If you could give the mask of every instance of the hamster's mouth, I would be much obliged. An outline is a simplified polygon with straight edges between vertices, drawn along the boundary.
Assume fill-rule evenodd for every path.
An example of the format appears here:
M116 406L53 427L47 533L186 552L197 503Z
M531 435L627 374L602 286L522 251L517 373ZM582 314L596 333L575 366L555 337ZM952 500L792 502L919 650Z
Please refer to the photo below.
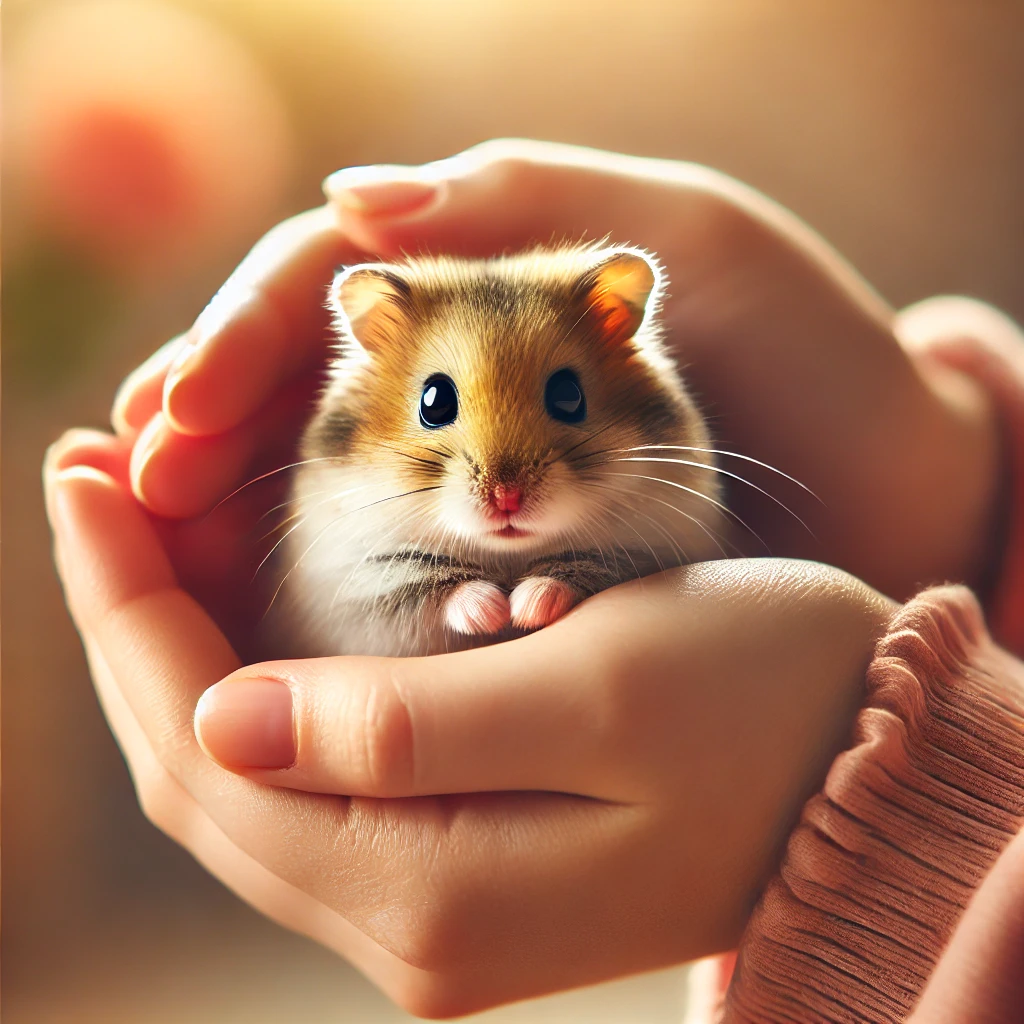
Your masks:
M509 523L500 529L490 531L492 535L512 539L530 536L529 532L516 527Z

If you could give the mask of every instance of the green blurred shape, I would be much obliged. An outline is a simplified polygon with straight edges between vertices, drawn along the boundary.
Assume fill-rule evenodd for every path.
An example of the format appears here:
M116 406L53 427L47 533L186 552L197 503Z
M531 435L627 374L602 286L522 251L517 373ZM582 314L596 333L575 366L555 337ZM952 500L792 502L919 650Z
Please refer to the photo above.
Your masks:
M4 372L10 385L42 395L61 390L102 353L104 336L109 336L125 297L123 289L107 270L56 242L41 241L4 267L3 301Z

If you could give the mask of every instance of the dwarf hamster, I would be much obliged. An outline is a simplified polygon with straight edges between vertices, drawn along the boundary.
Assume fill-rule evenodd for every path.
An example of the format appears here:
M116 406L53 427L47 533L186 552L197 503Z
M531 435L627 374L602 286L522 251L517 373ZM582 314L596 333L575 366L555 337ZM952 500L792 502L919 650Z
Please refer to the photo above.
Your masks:
M724 510L707 426L663 344L656 314L666 281L656 259L637 248L574 244L485 260L427 257L343 268L328 290L338 344L326 384L304 435L292 489L292 510L278 548L282 578L275 600L275 631L292 653L310 656L341 654L422 655L490 643L548 625L586 597L625 580L720 554Z

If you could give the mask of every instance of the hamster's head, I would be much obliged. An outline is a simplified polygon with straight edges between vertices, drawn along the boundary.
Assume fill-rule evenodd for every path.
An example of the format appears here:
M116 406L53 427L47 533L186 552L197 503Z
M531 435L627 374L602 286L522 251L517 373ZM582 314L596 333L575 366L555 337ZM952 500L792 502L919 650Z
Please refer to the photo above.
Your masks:
M622 453L659 455L651 446L693 447L692 454L675 452L692 467L673 466L671 478L698 497L716 493L704 423L661 344L655 317L663 283L658 263L638 249L576 246L480 261L417 257L400 264L364 264L340 271L329 292L341 351L306 439L306 457L334 459L397 495L416 494L416 528L463 551L563 550L599 546L622 534L630 515L665 514L656 504L678 505L684 494L650 482L665 475L630 462ZM397 500L375 507L383 525L414 507Z

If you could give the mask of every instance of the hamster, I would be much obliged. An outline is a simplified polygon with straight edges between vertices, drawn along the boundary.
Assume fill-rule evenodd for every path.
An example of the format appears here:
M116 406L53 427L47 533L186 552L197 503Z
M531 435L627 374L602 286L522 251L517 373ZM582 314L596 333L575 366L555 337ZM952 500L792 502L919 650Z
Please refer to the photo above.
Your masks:
M355 654L414 656L462 649L522 635L555 621L583 599L613 585L691 561L722 556L723 505L708 427L662 342L657 313L666 280L655 258L636 248L576 244L484 260L416 257L400 263L356 265L338 272L328 293L338 344L327 382L304 435L291 495L293 510L277 548L282 577L272 608L277 646L300 656Z

